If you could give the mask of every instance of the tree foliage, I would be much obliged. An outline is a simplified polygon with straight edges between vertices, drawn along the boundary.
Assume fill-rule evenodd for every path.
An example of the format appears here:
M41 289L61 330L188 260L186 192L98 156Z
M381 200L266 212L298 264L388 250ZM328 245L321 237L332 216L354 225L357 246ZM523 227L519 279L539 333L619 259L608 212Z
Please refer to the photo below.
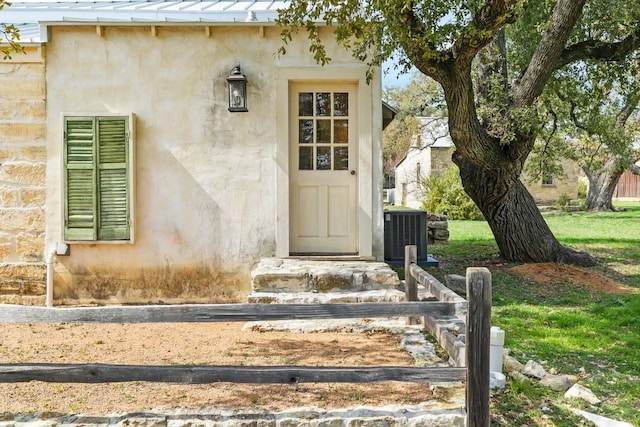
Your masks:
M2 24L0 27L0 41L7 44L8 46L2 49L3 59L10 59L13 53L24 53L24 48L19 44L20 37L18 28L12 24ZM0 10L4 9L4 7L11 6L11 3L4 0L0 0Z
M384 96L386 101L398 109L398 113L396 117L415 116L429 117L436 116L446 116L446 102L441 89L434 80L421 73L415 71L411 73L411 79L404 87L393 86L384 88Z
M475 204L464 191L457 168L451 167L445 171L442 175L436 174L431 175L423 180L422 185L424 192L424 201L422 207L424 211L447 215L448 219L459 220L479 219L483 216Z
M394 175L396 166L405 156L411 144L412 140L418 132L419 125L417 119L412 116L406 116L394 119L384 131L382 137L383 159L383 173L391 183Z
M639 55L637 51L614 61L598 61L590 59L573 62L556 71L549 80L537 104L537 114L541 124L538 138L530 156L527 166L527 174L534 181L547 174L562 177L564 173L560 161L563 157L572 159L581 167L589 179L590 183L586 206L590 209L613 209L611 199L615 186L623 171L640 158L637 142L640 135L637 117L640 89ZM513 44L513 62L521 61L530 54L528 40L521 34L532 34L525 26L534 24L528 19L512 30L509 38ZM607 26L614 25L611 15L587 7L583 16L601 23L606 20ZM588 35L577 31L582 38Z
M589 180L589 188L585 204L586 209L601 210L613 210L612 198L615 187L623 172L631 167L640 157L638 142L640 137L640 123L638 119L638 105L640 101L640 75L637 55L633 55L624 61L609 63L582 63L556 74L545 90L539 112L547 121L532 152L528 166L528 173L535 177L548 173L559 175L562 169L558 160L564 157L574 160L582 169Z
M559 245L519 177L541 131L542 123L536 115L543 92L556 74L584 64L624 61L640 48L640 0L434 0L292 0L291 7L282 11L278 21L283 27L283 37L286 42L300 29L306 29L313 54L321 64L329 60L318 36L321 20L335 27L335 39L353 51L356 58L371 65L369 76L386 57L394 56L401 66L412 66L439 83L446 99L449 130L455 146L453 161L458 166L465 191L479 207L492 230L503 257L509 260L544 262L550 261L592 265L594 261L589 255ZM510 56L515 46L519 52L516 58Z
M404 87L391 87L385 88L384 94L387 102L394 106L398 111L395 118L385 130L382 137L383 151L383 164L385 176L393 175L397 163L403 159L416 136L421 133L420 124L416 117L433 116L441 117L446 115L446 104L441 90L434 80L424 75L416 72L410 82Z

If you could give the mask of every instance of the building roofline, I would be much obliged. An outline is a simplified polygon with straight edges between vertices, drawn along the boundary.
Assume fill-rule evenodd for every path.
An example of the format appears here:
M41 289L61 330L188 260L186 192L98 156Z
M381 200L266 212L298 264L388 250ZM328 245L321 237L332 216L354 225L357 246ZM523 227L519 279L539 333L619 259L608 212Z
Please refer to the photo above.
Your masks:
M21 30L22 43L46 43L48 39L48 27L81 25L94 26L216 26L265 27L275 26L279 10L287 5L287 0L118 0L39 1L17 0L0 11L0 23L17 25ZM38 31L33 26L40 26Z

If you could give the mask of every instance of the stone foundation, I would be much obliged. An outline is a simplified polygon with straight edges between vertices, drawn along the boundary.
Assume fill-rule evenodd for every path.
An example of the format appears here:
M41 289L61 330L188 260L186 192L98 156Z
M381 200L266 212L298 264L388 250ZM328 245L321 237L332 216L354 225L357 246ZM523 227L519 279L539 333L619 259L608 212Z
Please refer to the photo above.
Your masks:
M280 412L273 412L265 410L243 410L212 408L193 410L180 409L168 411L150 411L102 416L96 415L61 415L32 413L18 414L12 420L2 419L0 426L4 427L34 424L50 427L67 426L127 426L150 427L286 427L294 426L305 427L349 427L372 426L399 427L438 427L442 426L461 427L465 426L465 414L460 408L431 410L425 405L412 406L363 407L348 409L325 410L313 407L292 409Z
M0 303L9 304L32 305L44 305L46 301L46 265L42 262L38 263L0 263Z

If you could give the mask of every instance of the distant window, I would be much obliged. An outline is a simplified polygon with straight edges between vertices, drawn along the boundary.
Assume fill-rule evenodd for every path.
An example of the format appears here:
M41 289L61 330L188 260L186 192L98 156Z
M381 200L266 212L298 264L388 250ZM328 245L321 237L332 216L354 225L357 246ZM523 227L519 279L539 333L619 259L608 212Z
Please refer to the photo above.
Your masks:
M554 185L554 179L552 174L545 174L542 179L542 185L545 186L550 186Z
M416 182L420 183L421 181L421 163L418 162L416 166Z

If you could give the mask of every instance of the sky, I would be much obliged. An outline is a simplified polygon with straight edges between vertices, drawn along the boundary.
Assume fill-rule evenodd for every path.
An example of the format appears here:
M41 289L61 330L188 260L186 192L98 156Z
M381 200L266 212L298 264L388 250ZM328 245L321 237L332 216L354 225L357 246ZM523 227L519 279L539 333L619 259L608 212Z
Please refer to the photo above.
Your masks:
M407 85L411 79L411 74L407 73L400 75L393 71L389 71L385 72L383 69L382 84L383 87L396 86L403 87Z
M414 69L404 74L400 74L399 71L394 69L394 64L392 61L383 63L382 70L382 88L386 87L395 86L404 87L409 83L411 79L411 75Z

